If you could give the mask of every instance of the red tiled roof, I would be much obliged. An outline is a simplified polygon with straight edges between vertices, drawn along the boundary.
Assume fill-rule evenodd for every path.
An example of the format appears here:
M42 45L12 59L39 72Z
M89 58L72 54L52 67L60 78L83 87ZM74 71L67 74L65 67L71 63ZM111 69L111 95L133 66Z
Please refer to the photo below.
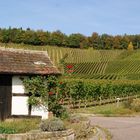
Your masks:
M52 63L48 56L47 52L39 51L32 51L16 49L10 49L0 48L0 74L4 73L11 74L45 74L43 75L52 74L60 74L60 73L57 69Z

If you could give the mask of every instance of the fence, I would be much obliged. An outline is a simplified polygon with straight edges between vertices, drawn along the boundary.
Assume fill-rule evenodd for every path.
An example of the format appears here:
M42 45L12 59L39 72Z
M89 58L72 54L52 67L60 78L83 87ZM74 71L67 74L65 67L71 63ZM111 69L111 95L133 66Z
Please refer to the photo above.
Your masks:
M140 95L136 95L132 96L120 97L119 98L115 97L117 98L103 99L100 97L99 96L99 100L91 100L93 99L89 100L79 100L73 101L72 99L68 98L66 99L62 102L60 103L63 105L70 108L84 108L92 106L103 105L111 103L114 103L119 104L119 102L127 101L128 100L135 99L140 97Z

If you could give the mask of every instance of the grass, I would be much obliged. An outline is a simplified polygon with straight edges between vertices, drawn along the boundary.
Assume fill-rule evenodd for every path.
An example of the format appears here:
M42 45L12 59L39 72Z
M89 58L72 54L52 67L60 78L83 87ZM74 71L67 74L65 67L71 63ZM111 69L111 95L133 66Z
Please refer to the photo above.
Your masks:
M40 119L10 119L3 122L0 122L0 134L11 134L20 133L24 133L28 132L32 130L37 130L39 129L39 125L41 121ZM79 118L79 122L75 123L69 122L71 121L64 119L66 120L63 120L65 125L67 129L73 129L76 135L77 140L79 139L80 140L83 138L84 138L84 140L90 136L94 134L93 127L87 127L87 125L85 125L87 121L88 121L86 117L79 117L81 118L77 117ZM0 140L2 140L1 138Z
M116 104L110 104L99 106L85 108L75 109L74 112L77 113L93 114L100 115L98 114L105 116L129 116L138 115L140 114L139 112L135 112L135 111L128 108L125 108L121 102L118 108Z
M39 129L39 125L41 121L40 119L9 119L4 122L0 122L0 134L8 134L23 133L28 132L32 130L37 130ZM86 139L88 140L88 137L92 136L94 133L94 128L92 127L87 126L85 122L89 121L84 117L80 117L80 121L76 123L71 123L70 121L66 120L64 120L64 123L67 129L73 129L76 136L76 139L79 140L83 139L86 140ZM4 140L5 139L0 139L0 140Z
M8 120L4 122L0 122L0 133L7 133L5 134L13 133L11 134L16 133L22 133L29 132L31 130L38 129L39 127L40 119L10 119L12 120Z

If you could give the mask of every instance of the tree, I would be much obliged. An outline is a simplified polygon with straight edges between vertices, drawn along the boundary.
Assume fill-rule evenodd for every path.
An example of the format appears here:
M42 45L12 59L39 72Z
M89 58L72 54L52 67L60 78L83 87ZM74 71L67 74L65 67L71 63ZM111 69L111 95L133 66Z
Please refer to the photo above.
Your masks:
M1 33L2 37L1 38L2 43L8 43L10 40L9 36L10 32L9 30L5 29L3 29Z
M21 29L23 28L16 29L18 28L13 28L11 31L10 40L11 42L16 43L23 43L24 38L23 35L25 31L23 30Z
M59 31L52 32L50 36L50 45L63 46L65 45L65 37L66 35L62 33L62 32L58 30Z
M87 38L83 35L79 33L75 34L71 34L67 39L67 46L73 48L87 48L88 46L88 42Z
M120 42L122 37L118 35L114 37L113 40L113 47L112 45L113 49L120 49Z
M26 44L33 44L34 46L35 42L34 44L35 37L35 33L31 30L28 30L24 32L23 35L23 43Z
M122 35L122 38L120 42L120 48L123 49L127 49L128 45L130 41L130 39L128 35L124 35L123 37Z
M42 30L38 30L40 31L37 31L37 37L40 43L40 45L49 45L50 41L50 32L43 32Z
M100 38L99 47L102 49L112 49L113 44L112 37L112 36L106 34L102 34Z
M96 50L99 46L99 38L100 40L98 33L94 32L91 36L91 37L88 38L90 46L91 47L95 48Z
M134 47L132 42L130 42L127 49L130 50L134 50Z

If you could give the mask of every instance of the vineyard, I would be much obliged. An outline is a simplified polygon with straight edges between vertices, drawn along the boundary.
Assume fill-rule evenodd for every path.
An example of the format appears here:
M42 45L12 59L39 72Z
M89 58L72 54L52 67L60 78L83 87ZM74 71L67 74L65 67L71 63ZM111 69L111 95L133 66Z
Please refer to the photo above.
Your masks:
M60 47L46 46L37 46L25 45L19 44L21 45L15 44L6 44L6 46L4 47L20 48L36 50L40 50L47 51L48 54L53 63L61 70L64 76L68 78L81 79L94 79L117 80L122 79L135 80L139 80L140 78L140 50L95 50L91 48L89 49L77 49ZM72 67L68 68L69 64ZM1 44L2 47L5 44Z
M63 68L66 75L67 73L68 78L88 79L101 79L114 80L123 79L136 80L140 79L140 50L129 51L127 50L91 50L93 49L86 50L74 49L54 48L48 47L48 53L50 57L57 66L60 66L60 63L63 58L65 58L64 61ZM70 68L67 68L68 65L72 65L71 72L70 74L69 72Z
M89 106L102 105L110 103L115 103L121 101L129 101L133 99L140 98L140 56L140 50L105 50L83 49L78 49L50 46L36 46L20 44L1 44L2 47L9 48L28 49L46 51L48 54L51 60L57 67L62 73L62 76L58 78L58 82L55 76L55 78L48 77L47 81L51 80L51 86L46 86L50 88L48 91L50 101L49 107L54 107L54 99L56 99L59 104L72 108L88 107ZM43 88L41 87L40 91ZM40 86L40 81L39 84ZM46 91L45 94L46 96ZM57 111L57 106L56 109Z

